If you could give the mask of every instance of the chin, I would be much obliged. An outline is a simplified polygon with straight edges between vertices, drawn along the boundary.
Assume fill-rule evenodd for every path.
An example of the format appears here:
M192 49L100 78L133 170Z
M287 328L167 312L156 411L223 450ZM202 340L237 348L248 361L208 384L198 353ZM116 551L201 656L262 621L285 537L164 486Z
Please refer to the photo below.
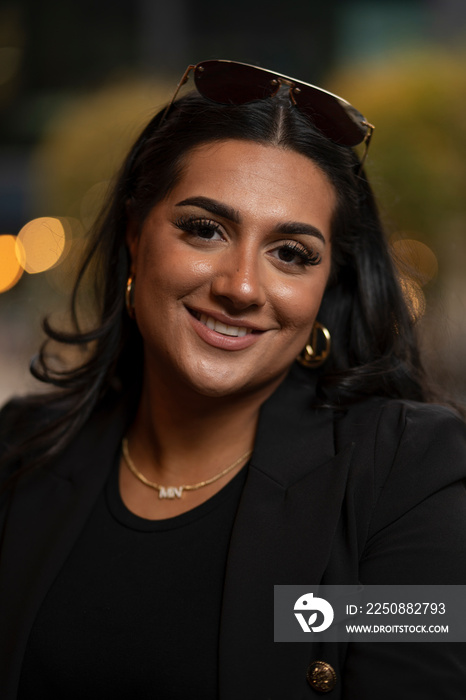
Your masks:
M218 373L218 375L211 371L203 376L197 376L193 381L192 377L190 384L196 393L207 398L228 398L243 397L248 395L261 394L265 391L267 393L272 393L287 373L287 370L276 375L270 376L253 377L247 376L233 377L231 371L226 371Z
M206 381L198 381L191 383L192 389L198 394L205 397L214 398L220 398L242 394L248 388L236 383L232 383L231 381L215 382L207 379Z

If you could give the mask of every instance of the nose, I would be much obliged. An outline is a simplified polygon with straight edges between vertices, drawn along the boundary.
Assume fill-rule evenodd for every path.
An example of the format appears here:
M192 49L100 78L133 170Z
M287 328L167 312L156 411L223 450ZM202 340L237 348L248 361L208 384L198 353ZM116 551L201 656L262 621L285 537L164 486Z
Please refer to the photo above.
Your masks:
M249 250L239 250L235 251L231 250L225 252L214 271L211 287L212 294L226 306L237 310L241 310L251 307L262 307L266 301L266 292L262 277L259 255L254 254Z

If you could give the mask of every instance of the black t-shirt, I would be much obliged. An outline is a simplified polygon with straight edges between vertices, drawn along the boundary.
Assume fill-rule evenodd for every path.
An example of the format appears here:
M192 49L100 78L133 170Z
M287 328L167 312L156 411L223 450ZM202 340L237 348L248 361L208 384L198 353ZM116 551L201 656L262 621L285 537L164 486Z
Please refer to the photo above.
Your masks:
M121 501L118 485L118 465L116 463L106 488L99 498L89 520L41 606L30 635L23 663L18 700L46 697L50 700L93 698L106 699L214 700L218 696L217 665L218 638L226 560L232 527L247 472L247 465L219 492L198 507L173 518L153 521L141 518L130 512Z

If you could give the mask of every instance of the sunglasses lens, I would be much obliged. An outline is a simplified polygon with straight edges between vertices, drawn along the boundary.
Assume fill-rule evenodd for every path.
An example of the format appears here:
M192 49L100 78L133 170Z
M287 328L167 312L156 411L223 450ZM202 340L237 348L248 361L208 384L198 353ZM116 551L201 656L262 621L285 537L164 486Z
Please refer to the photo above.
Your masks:
M301 112L306 115L315 126L325 135L336 143L347 146L354 146L362 142L367 132L367 128L364 123L364 117L350 105L323 91L303 85L299 92L294 94L296 104Z
M195 80L198 91L205 97L219 103L239 105L272 96L277 91L277 84L273 82L273 75L254 67L243 64L217 60L211 60L197 65L195 72Z
M274 96L280 86L274 74L266 70L245 64L219 60L203 61L196 66L194 76L197 89L205 97L219 103L238 105ZM285 79L297 85L293 90L293 98L298 109L326 136L337 143L346 146L355 146L363 141L367 133L367 127L364 122L364 117L350 105L336 96L309 85L298 83L291 79Z

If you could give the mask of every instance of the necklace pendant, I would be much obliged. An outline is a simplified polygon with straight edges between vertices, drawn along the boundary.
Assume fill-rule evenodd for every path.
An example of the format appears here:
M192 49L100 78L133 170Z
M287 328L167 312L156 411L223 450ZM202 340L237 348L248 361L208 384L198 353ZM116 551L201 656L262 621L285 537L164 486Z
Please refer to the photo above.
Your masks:
M183 486L177 487L165 487L161 486L159 490L159 499L164 499L169 498L167 499L181 498L183 491Z

